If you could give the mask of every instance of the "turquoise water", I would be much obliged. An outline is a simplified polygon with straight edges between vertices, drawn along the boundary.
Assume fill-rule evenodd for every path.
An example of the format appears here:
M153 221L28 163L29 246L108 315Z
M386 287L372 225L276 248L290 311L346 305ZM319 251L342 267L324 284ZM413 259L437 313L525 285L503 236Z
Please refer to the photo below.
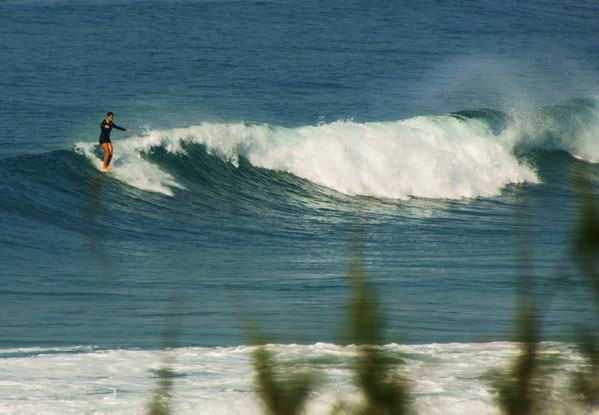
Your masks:
M545 287L566 257L575 207L569 169L578 156L593 173L599 153L597 138L599 110L592 93L597 81L593 8L557 5L501 6L492 3L461 7L375 4L332 5L255 2L105 2L5 2L3 7L2 112L2 226L3 286L2 342L5 346L44 345L149 346L156 345L170 298L184 300L182 343L192 345L230 345L242 343L231 298L239 295L280 342L336 341L332 334L342 323L347 294L348 240L353 222L366 222L364 261L369 275L389 309L390 337L402 332L416 342L504 339L510 334L519 239L532 238L539 284ZM134 130L132 135L114 131L115 174L99 174L98 125L108 110L116 112L116 122ZM574 289L549 308L548 339L562 338L562 329L578 319L579 296Z

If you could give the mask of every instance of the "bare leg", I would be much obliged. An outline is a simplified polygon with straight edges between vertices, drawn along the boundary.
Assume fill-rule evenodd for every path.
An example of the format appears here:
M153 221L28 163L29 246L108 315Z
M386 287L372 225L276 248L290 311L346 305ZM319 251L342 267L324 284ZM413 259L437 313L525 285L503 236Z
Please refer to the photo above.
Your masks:
M102 169L104 171L109 171L113 170L109 168L109 165L112 158L113 152L112 144L110 143L103 143L102 146L103 151L104 149L105 155L104 161Z

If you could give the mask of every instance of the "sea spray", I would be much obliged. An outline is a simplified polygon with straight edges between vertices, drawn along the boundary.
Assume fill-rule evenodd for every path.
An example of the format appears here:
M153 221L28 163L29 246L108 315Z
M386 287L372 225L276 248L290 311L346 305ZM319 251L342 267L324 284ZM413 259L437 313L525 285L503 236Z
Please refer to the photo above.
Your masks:
M518 154L536 150L557 151L565 151L574 157L594 164L599 161L599 114L599 100L589 98L580 98L571 100L558 104L535 108L513 114L509 129L504 132L505 139L513 143Z

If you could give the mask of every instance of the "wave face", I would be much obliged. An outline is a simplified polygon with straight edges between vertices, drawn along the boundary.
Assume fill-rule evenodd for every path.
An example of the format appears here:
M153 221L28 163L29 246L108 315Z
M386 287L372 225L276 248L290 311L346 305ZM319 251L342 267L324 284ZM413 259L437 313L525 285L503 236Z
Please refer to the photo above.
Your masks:
M540 182L536 169L528 161L527 155L538 150L565 151L575 157L591 162L599 161L599 112L597 100L580 99L511 115L489 110L466 111L439 116L424 116L393 122L376 122L360 123L349 120L320 125L291 128L262 124L234 123L207 123L181 128L147 131L144 135L115 143L114 177L138 188L173 195L173 188L186 189L173 173L174 165L152 164L152 152L163 151L184 160L195 169L203 161L197 153L198 144L208 154L238 168L242 159L254 167L287 173L344 194L393 199L406 199L412 197L439 199L456 199L496 196L506 185ZM75 145L79 151L99 166L97 145L80 142Z
M189 331L187 345L233 345L241 341L225 290L241 287L259 310L285 310L263 316L284 342L299 342L293 320L306 329L308 341L332 341L331 328L341 318L338 305L346 301L347 244L356 220L368 223L368 270L391 304L407 304L402 308L392 308L390 330L406 330L415 342L473 341L473 336L486 339L510 331L515 261L513 237L531 231L539 276L550 275L569 253L577 206L569 168L575 165L597 178L597 165L592 164L597 120L597 101L579 100L513 114L478 110L392 122L357 123L352 120L297 128L245 123L205 123L184 128L157 130L115 142L114 174L100 173L102 151L95 142L80 142L72 149L6 159L3 165L0 205L5 215L2 230L7 275L24 276L18 288L2 294L27 324L10 326L16 340L7 335L6 346L20 345L39 331L44 336L32 344L77 344L82 337L86 343L108 348L122 344L144 347L152 345L141 322L163 313L165 293L187 292L194 300L194 324L219 328L208 333ZM554 324L547 324L547 340L562 340L572 321L584 321L578 312L550 315ZM511 225L525 202L534 207L536 223ZM580 300L569 291L553 301L556 309L571 310ZM105 306L107 317L98 322L97 311L86 306L97 301ZM49 305L58 310L78 310L68 314L44 312ZM450 312L459 317L448 323L443 317ZM111 310L123 310L124 319L114 317ZM140 302L138 310L129 310L130 301ZM344 195L377 195L378 199ZM396 199L419 196L405 202Z

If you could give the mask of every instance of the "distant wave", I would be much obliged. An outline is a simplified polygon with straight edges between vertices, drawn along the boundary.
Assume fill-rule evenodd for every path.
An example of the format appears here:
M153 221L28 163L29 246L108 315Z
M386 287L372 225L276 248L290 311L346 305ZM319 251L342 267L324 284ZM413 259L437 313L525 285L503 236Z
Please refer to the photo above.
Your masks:
M456 199L496 196L505 185L540 182L534 167L528 164L524 155L535 150L560 150L590 162L599 161L599 107L597 99L576 99L559 105L543 107L516 114L507 114L490 110L472 110L437 116L422 116L394 122L369 122L339 121L326 124L293 128L263 124L241 123L208 123L166 130L150 130L140 136L118 141L115 145L114 177L138 188L173 195L173 188L185 188L168 166L152 162L148 156L159 149L177 157L190 158L190 146L201 146L207 154L218 157L223 162L238 167L241 160L246 160L254 167L290 174L347 195L359 195L395 199L415 197L441 199ZM99 167L99 159L95 143L79 142L75 147Z

